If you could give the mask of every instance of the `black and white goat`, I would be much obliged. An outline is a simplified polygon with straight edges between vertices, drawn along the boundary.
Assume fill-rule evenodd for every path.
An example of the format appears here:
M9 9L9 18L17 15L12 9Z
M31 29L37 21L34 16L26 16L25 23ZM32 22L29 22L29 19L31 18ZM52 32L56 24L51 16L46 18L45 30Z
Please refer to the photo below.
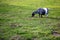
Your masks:
M36 16L35 15L35 14L39 14L39 18L41 16L42 18L42 15L46 15L47 18L48 16L48 8L39 8L39 9L35 11L32 13L32 17Z

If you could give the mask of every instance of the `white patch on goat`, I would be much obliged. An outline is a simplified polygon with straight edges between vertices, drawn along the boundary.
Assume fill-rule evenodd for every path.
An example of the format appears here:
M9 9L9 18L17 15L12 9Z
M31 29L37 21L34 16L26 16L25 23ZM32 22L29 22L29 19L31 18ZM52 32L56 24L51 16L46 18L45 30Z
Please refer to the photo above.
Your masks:
M43 8L45 11L46 14L48 10L47 9L47 8Z
M48 13L48 9L47 8L43 8L45 11L45 15L48 16L47 13Z

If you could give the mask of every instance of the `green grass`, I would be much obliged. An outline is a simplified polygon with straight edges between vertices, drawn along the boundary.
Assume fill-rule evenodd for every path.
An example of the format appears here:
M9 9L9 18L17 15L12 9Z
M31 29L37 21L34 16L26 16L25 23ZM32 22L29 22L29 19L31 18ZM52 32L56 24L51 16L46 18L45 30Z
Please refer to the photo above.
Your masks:
M53 30L58 32L59 34L60 32L60 0L0 0L0 40L5 39L3 40L8 40L13 36L17 35L21 36L25 38L24 40L35 40L33 39L40 40L60 40L60 36L57 37L52 34L52 32ZM49 10L49 14L48 18L45 18L45 15L43 18L39 18L38 15L34 15L36 16L32 18L31 15L33 11L41 7L45 7L50 8Z

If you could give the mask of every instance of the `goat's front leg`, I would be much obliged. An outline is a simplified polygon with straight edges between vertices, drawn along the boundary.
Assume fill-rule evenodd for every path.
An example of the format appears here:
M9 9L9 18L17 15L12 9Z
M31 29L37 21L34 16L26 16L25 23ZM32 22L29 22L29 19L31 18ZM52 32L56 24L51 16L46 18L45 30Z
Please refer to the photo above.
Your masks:
M40 19L40 15L39 13L39 17Z
M42 14L41 17L42 19Z

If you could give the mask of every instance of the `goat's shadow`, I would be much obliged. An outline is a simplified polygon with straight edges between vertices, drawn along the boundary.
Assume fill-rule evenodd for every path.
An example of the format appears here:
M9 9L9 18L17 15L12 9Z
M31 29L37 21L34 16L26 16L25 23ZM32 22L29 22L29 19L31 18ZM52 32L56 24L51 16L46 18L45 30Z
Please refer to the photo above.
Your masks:
M47 18L56 20L60 20L60 17L47 17Z

